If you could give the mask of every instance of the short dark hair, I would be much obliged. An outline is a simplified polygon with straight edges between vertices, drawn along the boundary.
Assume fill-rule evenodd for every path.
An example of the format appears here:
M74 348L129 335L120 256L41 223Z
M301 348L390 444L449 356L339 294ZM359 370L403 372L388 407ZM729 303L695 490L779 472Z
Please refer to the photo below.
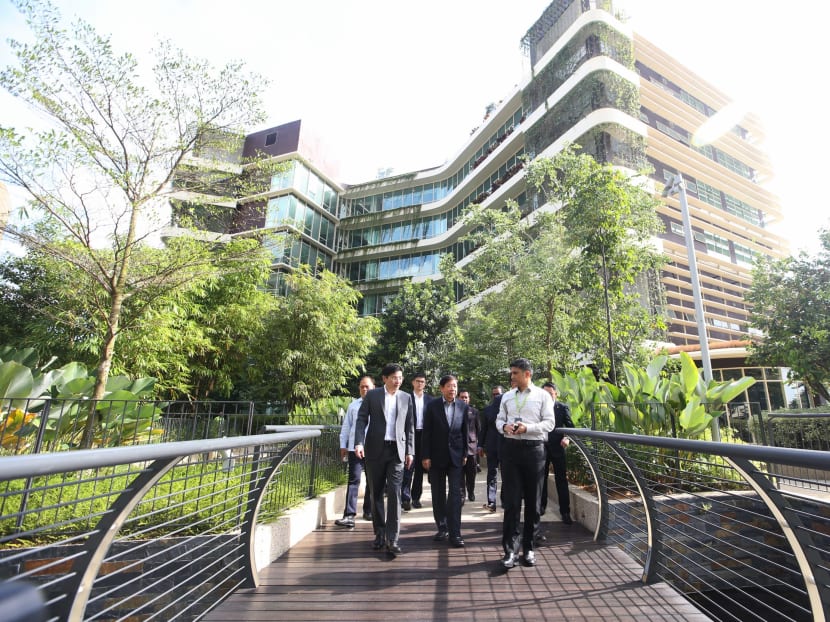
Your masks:
M558 388L557 388L556 384L550 381L546 381L548 382L543 383L542 388L544 388L548 387L552 389L557 392L558 392Z
M524 358L519 358L510 363L509 367L519 369L523 371L528 371L532 372L533 368L531 363L528 359Z
M399 364L389 363L384 366L381 372L381 377L387 377L395 373L400 371L402 374L403 370Z
M459 388L458 391L459 396L462 393L470 393L469 389L465 388Z
M425 380L427 379L425 373L421 372L416 372L412 377L410 381L410 382L416 380L416 379L421 378Z
M455 375L451 374L447 374L443 376L442 376L439 381L439 386L443 387L445 385L451 380L455 379L457 382L457 378Z

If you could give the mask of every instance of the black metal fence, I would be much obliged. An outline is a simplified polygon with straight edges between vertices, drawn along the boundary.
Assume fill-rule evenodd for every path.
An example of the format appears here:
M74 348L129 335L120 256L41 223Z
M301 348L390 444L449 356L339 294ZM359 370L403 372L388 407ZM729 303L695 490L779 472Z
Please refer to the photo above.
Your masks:
M596 516L588 516L587 505L574 504L576 519L594 526L596 539L615 542L643 565L642 581L664 580L675 587L713 619L734 622L781 620L825 620L830 609L830 485L826 479L810 480L810 488L793 485L789 473L793 468L821 474L830 470L830 452L753 446L744 444L664 438L576 429L568 431L577 452L594 481Z
M7 457L0 457L0 581L4 589L37 586L50 620L101 620L128 619L195 620L233 590L258 583L254 546L255 525L343 480L336 433L321 426L285 427L274 433L238 437Z
M84 399L29 398L25 399L5 398L0 401L0 455L5 455L50 452L79 448L88 420L93 417L94 447L106 447L250 435L268 424L288 424L290 419L277 404L248 402L127 400L104 399L95 401ZM339 423L335 416L322 423Z

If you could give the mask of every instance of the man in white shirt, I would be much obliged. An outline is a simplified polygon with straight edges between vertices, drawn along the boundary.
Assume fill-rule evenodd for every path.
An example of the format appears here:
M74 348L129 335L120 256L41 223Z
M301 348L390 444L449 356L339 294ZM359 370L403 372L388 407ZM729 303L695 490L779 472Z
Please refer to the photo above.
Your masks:
M340 439L340 454L342 460L348 460L348 479L346 501L343 517L335 521L336 525L348 528L354 528L358 493L362 474L364 470L364 459L357 458L354 451L355 427L358 411L367 392L374 388L374 380L369 376L362 376L359 380L359 389L360 397L352 402L347 409L341 428ZM372 520L371 496L368 484L364 493L363 514L364 520Z
M412 466L404 471L401 495L402 509L407 511L413 508L422 508L420 499L422 495L424 471L422 465L422 439L424 423L424 415L427 405L435 398L425 393L426 377L424 373L417 373L411 378L412 392L412 402L415 415L415 458Z
M516 387L503 396L496 422L496 429L505 437L499 452L502 471L504 516L502 543L505 554L502 563L505 568L512 568L517 560L520 544L524 552L524 563L528 566L535 566L534 536L537 532L540 519L539 505L546 461L546 442L549 434L555 427L553 401L548 393L532 384L532 365L527 359L519 358L510 364L511 382L516 381ZM520 533L522 502L524 502L524 523Z

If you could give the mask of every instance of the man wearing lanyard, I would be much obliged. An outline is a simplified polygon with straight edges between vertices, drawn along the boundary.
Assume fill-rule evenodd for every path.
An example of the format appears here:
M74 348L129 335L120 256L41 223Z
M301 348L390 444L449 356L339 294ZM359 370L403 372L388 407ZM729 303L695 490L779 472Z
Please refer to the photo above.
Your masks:
M520 544L524 552L524 563L530 567L536 564L533 542L540 520L539 509L546 459L545 443L555 424L553 402L549 394L531 383L533 370L530 361L520 358L510 363L510 376L517 386L502 397L496 428L504 437L500 458L502 472L504 513L502 543L505 554L502 563L505 568L513 568L517 560ZM524 523L520 533L520 519L524 499Z

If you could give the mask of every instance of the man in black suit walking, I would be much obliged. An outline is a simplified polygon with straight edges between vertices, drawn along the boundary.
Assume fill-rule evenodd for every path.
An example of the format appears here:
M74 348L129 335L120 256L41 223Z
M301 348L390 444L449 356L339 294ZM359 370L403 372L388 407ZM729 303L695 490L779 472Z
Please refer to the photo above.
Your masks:
M424 470L428 471L432 494L433 515L438 530L433 539L437 541L448 540L453 547L464 547L464 542L460 532L461 510L462 471L465 461L468 436L467 427L467 405L456 398L457 390L457 378L452 375L445 375L440 380L440 389L443 399L431 401L425 413L422 445Z
M425 409L434 398L425 393L426 377L424 373L418 372L411 378L413 410L415 419L415 458L412 466L404 470L402 489L401 494L403 510L407 511L413 508L422 508L421 500L423 485L423 474L421 451L421 442L423 430L423 421Z
M386 364L381 373L384 386L367 393L360 407L355 428L355 454L357 458L364 458L372 495L373 508L372 515L375 537L372 548L379 550L385 547L395 557L402 552L399 543L401 508L401 486L404 467L409 467L414 459L414 418L410 394L400 390L403 378L402 368L395 364ZM388 508L384 509L383 500L385 490Z
M463 469L461 496L463 505L466 499L470 501L475 501L475 481L478 468L477 459L478 439L481 432L481 427L479 411L470 405L470 394L468 390L461 388L458 393L458 399L467 404L467 423L468 431L466 455L467 459Z
M483 423L479 440L479 455L486 455L487 463L487 499L483 507L492 512L496 512L496 503L499 462L499 448L502 438L496 427L496 419L499 412L502 395L504 390L500 384L492 388L492 400L482 411Z
M547 486L547 475L552 464L559 503L560 514L563 523L569 525L573 522L570 513L570 499L567 475L566 450L571 440L563 432L564 428L574 428L569 407L568 405L557 400L558 390L554 382L546 382L541 386L554 400L555 429L549 433L547 445L547 456L545 468L545 482L543 486L540 507L540 516L545 513L548 499Z

